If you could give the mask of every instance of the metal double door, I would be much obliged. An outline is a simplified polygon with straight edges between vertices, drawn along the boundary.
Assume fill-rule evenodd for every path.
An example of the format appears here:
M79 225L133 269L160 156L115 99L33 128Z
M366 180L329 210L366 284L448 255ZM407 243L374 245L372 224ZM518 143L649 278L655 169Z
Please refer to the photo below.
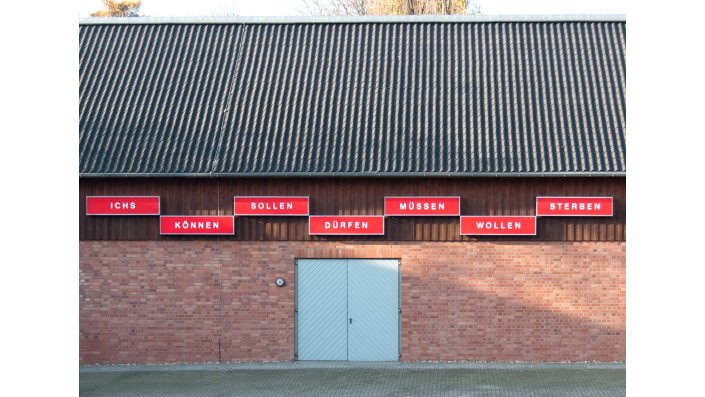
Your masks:
M399 291L399 260L375 260L317 259L317 260L297 260L296 298L297 328L296 332L298 360L399 361L400 298Z

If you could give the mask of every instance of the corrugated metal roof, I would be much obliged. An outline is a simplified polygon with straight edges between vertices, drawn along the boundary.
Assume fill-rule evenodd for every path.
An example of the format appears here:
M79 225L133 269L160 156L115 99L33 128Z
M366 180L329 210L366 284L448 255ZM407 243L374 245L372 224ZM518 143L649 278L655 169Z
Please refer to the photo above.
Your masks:
M491 175L542 175L623 174L625 170L625 23L618 21L426 22L222 24L193 23L85 24L80 27L80 168L82 175Z

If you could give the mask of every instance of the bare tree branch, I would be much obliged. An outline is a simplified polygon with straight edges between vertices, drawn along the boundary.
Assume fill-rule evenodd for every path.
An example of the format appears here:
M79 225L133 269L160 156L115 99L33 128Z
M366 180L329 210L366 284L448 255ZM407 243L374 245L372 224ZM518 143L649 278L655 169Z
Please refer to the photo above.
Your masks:
M300 0L303 4L306 11L309 15L330 16L359 15L412 15L435 14L471 14L476 15L481 14L481 8L476 5L470 5L468 0Z

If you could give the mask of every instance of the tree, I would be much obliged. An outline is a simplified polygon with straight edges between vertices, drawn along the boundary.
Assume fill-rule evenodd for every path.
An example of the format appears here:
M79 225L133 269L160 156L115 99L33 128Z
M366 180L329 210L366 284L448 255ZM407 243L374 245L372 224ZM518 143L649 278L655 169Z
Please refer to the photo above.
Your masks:
M139 16L138 11L142 4L142 0L103 0L104 8L89 14L94 17L134 17Z
M329 16L372 15L412 15L435 14L469 14L478 15L482 13L481 7L475 4L469 4L473 0L301 0L307 12L312 15Z
M472 3L468 5L468 8L467 13L473 15L482 15L482 7L479 5L475 3L473 5Z

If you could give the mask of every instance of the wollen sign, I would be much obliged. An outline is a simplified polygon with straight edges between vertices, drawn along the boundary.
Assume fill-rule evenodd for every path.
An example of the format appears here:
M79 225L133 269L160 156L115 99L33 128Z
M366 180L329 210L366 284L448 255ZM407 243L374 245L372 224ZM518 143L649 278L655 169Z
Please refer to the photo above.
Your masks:
M613 197L536 197L536 216L603 216L608 217L613 216Z
M460 197L385 197L384 206L385 216L460 216Z
M236 196L234 199L234 216L309 216L309 197L293 196Z
M536 235L536 217L530 216L461 216L460 221L461 235Z
M160 215L160 196L86 196L86 215Z
M309 235L384 235L384 216L309 216Z
M160 216L160 235L234 235L234 216Z

